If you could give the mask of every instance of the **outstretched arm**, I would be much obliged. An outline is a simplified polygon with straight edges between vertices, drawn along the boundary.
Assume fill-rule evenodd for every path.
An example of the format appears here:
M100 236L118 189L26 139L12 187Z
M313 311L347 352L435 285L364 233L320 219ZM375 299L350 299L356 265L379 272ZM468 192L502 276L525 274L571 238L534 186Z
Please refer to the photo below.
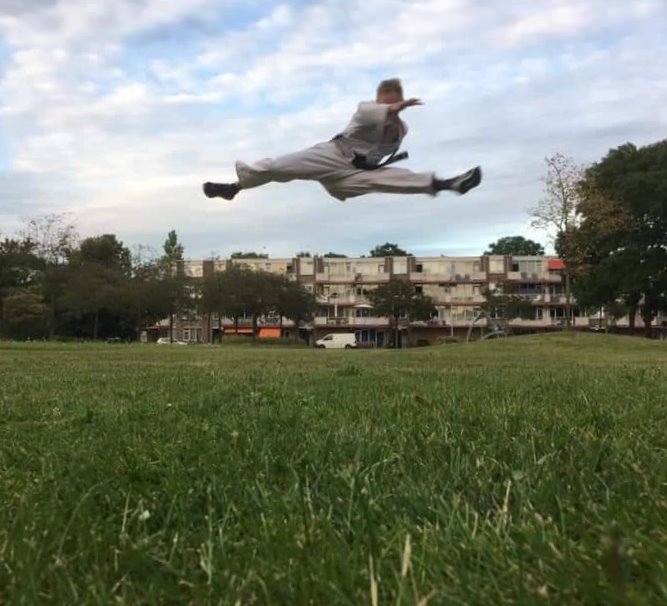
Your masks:
M423 105L423 103L420 99L416 98L412 98L402 101L389 105L389 114L397 114L407 108L419 105Z

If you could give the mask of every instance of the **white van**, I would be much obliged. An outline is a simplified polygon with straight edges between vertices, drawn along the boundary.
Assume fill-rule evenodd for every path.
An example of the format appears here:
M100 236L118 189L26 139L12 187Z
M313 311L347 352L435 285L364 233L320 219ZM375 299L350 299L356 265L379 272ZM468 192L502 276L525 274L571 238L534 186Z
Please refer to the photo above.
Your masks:
M323 337L323 338L316 341L316 346L319 348L326 348L339 349L343 348L347 349L351 348L355 348L358 346L355 333L330 333Z

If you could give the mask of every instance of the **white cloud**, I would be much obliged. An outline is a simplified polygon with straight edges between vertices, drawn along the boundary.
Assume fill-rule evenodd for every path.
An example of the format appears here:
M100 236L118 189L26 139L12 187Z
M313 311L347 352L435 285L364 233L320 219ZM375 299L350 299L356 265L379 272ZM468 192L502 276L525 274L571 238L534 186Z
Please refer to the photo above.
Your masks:
M201 0L114 0L103 4L62 0L29 4L35 9L19 12L19 3L0 7L0 34L11 51L0 80L0 119L10 139L12 171L3 180L24 182L28 175L63 185L51 193L16 187L8 223L43 208L76 211L83 232L116 230L122 239L159 244L166 230L176 227L193 254L266 246L281 256L302 249L362 252L381 239L436 251L442 246L476 252L497 236L526 228L526 210L541 193L542 157L557 150L589 162L629 139L641 143L660 137L667 125L664 76L667 9L661 2L537 0L506 4L468 0L327 0L274 4ZM466 197L410 198L372 196L342 204L331 200L316 183L274 185L244 193L231 204L209 201L199 193L202 180L233 178L233 162L289 152L331 136L344 126L357 101L371 96L378 77L402 75L408 93L424 97L427 105L408 114L410 168L449 174L481 161L487 175L482 189ZM161 54L132 43L161 28L175 28L188 19L211 20L191 44ZM256 16L234 21L241 8Z

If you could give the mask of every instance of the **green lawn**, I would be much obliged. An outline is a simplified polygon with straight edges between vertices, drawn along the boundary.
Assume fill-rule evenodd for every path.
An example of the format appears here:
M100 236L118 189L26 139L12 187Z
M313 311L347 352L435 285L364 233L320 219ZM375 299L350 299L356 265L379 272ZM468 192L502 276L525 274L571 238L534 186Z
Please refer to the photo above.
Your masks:
M667 343L598 335L556 335L402 351L328 351L286 348L23 344L0 344L0 604L470 604L667 605Z

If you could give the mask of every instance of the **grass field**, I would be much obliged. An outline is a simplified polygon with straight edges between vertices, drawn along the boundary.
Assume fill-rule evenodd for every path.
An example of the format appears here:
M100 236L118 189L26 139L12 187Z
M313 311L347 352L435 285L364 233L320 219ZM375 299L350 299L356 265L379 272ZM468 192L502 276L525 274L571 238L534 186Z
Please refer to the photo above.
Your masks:
M238 347L173 347L106 345L0 344L0 604L66 604L536 604L667 605L667 344L600 335L554 335L404 351L331 351Z

